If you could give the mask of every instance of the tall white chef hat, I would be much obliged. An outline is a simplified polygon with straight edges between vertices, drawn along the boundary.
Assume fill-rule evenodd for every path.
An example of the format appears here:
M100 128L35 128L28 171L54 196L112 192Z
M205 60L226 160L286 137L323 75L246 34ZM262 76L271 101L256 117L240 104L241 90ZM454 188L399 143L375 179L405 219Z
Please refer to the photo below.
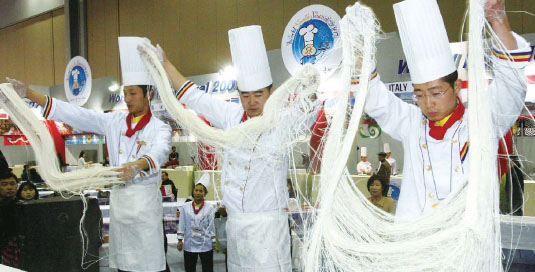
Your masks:
M201 177L195 184L196 185L200 184L204 185L204 186L207 190L208 191L210 187L211 184L210 179L210 175L208 173L204 173Z
M253 25L232 29L228 31L230 48L232 58L233 66L237 73L237 84L240 91L246 92L255 91L268 86L272 84L272 79L261 27L257 25Z
M136 37L118 37L119 48L121 68L122 74L122 83L124 86L139 85L153 85L151 77L149 72L145 66L140 56L137 48L139 44L146 43L150 44L150 40L146 38Z
M360 148L361 152L361 157L367 157L367 147L362 147Z
M407 0L393 5L397 24L405 56L408 64L412 82L416 84L420 84L441 78L454 72L456 69L449 43L447 34L439 8L436 0Z
M391 152L389 143L384 143L383 150L386 154L387 153Z

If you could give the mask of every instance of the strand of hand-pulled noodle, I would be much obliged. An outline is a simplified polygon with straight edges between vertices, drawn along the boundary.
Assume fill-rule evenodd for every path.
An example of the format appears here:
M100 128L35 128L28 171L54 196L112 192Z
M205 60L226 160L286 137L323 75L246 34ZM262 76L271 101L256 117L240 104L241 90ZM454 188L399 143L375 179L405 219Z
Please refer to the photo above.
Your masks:
M155 53L147 47L141 55L146 66L150 72L161 97L162 102L169 113L181 126L187 128L189 132L206 144L227 149L239 147L247 143L255 143L259 135L263 132L268 131L281 123L281 117L282 109L291 103L296 104L304 112L311 112L314 107L317 107L310 96L315 93L319 85L320 78L317 69L311 65L306 65L293 77L288 80L271 94L264 106L263 113L261 116L253 118L231 129L223 130L211 127L202 121L193 113L185 109L182 105L176 98L170 84L166 73ZM296 141L288 142L286 146L292 146ZM281 146L281 150L285 150L285 146Z
M0 84L1 95L0 100L0 107L5 110L13 121L21 130L28 139L35 154L36 159L40 174L48 185L54 190L59 191L69 191L78 194L82 194L83 190L118 183L122 183L118 178L118 172L113 171L113 168L107 167L93 167L90 169L83 169L76 171L64 173L60 171L53 140L52 139L48 130L42 122L34 114L27 105L12 88L10 83Z

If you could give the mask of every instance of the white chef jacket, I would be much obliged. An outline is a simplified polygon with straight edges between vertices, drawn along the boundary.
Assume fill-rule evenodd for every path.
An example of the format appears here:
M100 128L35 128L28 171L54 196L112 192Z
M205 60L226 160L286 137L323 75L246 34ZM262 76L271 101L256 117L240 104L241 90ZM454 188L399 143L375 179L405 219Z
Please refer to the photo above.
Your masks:
M468 156L461 155L469 152L468 135L468 110L465 111L464 116L450 127L442 140L436 140L429 136L429 122L418 107L404 102L389 91L378 77L371 81L365 108L366 113L376 120L383 130L395 139L402 142L404 150L404 164L402 186L395 217L399 220L408 220L430 211L435 207L453 191L461 185L464 177L468 172ZM497 150L498 141L510 128L516 120L522 109L526 93L526 81L516 76L523 77L527 62L509 62L496 56L500 54L496 49L493 58L495 65L495 78L489 86L492 100L491 105L494 105L493 116L496 131L495 144ZM513 33L519 48L508 52L515 55L530 54L530 45L523 38Z
M391 175L397 175L397 164L396 160L392 157L388 158L385 159L389 162L389 163L391 167Z
M221 187L223 195L223 200L227 209L228 213L247 213L272 211L286 208L288 200L287 182L288 170L288 157L285 151L281 153L280 146L287 144L282 142L286 137L284 135L297 117L303 114L298 110L287 110L282 113L280 125L264 133L260 136L256 145L250 145L223 151ZM210 122L212 126L222 129L229 129L248 119L241 104L228 102L215 98L201 90L191 81L187 81L179 90L176 95L180 102L190 108ZM311 114L311 119L307 120L309 127L303 127L303 131L309 128L314 122L315 114Z
M169 126L153 116L144 128L130 137L124 136L127 129L126 120L127 112L100 113L48 97L44 110L44 118L67 123L79 130L98 134L106 136L106 142L109 154L110 166L117 166L142 158L148 161L149 169L136 175L134 179L126 182L126 186L115 186L111 193L110 206L110 267L131 271L158 271L165 270L165 258L163 244L163 237L161 196L158 185L161 175L159 166L166 162L170 147L171 131Z
M357 165L357 173L360 174L371 174L373 170L372 164L368 161L364 162L365 161L360 161Z
M215 236L215 227L214 223L215 213L215 208L212 204L205 202L203 208L195 215L192 204L194 202L185 202L181 208L177 233L177 238L185 240L183 250L190 252L206 252L212 250L212 243L216 240L211 238Z
M276 127L261 134L256 143L224 151L222 163L221 187L224 202L228 212L227 233L228 266L230 271L291 271L290 251L289 247L290 243L286 211L280 211L287 207L288 198L287 181L289 160L285 151L281 152L280 147L288 143L283 142L291 126L295 132L294 124L303 114L300 110L291 108L283 110L280 124ZM214 127L222 129L229 129L238 125L248 118L241 104L228 102L213 97L198 89L194 82L188 81L177 91L176 96L181 103L192 109L211 123ZM314 121L317 114L311 114L304 130L308 129Z

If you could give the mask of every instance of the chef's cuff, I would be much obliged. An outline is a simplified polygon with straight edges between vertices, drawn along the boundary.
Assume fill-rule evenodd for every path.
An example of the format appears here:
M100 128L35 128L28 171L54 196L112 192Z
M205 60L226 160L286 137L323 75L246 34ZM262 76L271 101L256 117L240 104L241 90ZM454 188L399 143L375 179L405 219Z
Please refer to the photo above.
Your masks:
M497 45L493 43L493 48L492 52L494 56L498 59L502 61L508 61L516 63L516 62L525 63L529 62L531 55L531 48L529 43L525 39L514 32L511 32L516 41L518 49L513 50L501 51L497 49Z
M212 237L212 243L216 243L216 237Z
M183 240L184 238L184 234L182 233L177 233L177 239L179 240Z
M49 119L50 116L52 116L55 109L54 105L55 105L53 98L50 96L46 96L46 101L45 105L43 109L43 115L44 119Z
M358 85L360 82L360 76L352 76L351 81L351 85ZM378 73L377 68L374 68L374 69L371 73L369 80L371 81L377 77L378 75Z
M142 171L142 173L145 172L149 174L158 171L158 168L153 159L148 155L143 155L142 158L146 160L149 166L149 169L146 171Z
M180 100L184 95L187 92L191 89L196 87L196 84L192 81L189 80L185 82L175 94L176 98L180 101Z

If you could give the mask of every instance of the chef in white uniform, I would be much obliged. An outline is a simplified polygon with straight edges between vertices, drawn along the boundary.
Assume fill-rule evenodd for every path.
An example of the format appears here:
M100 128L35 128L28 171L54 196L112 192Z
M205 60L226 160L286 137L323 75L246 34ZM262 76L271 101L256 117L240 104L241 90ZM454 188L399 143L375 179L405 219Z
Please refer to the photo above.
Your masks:
M409 220L430 211L451 193L462 185L463 178L468 174L468 112L456 96L461 89L461 81L457 79L457 72L450 48L447 35L436 0L407 0L394 5L395 14L403 47L408 64L418 106L406 103L389 92L378 76L371 80L365 109L366 113L376 120L383 130L393 138L402 142L404 150L404 162L403 177L396 215L397 220ZM526 92L526 85L523 77L530 51L529 43L510 30L503 1L495 0L487 0L486 10L490 10L488 21L515 61L505 60L502 52L495 50L493 58L495 76L489 86L495 111L494 116L496 131L495 139L497 148L497 141L511 126L517 118L522 108Z
M228 212L227 233L228 271L291 271L290 241L286 209L288 200L287 182L288 168L288 156L280 147L285 145L286 133L297 126L293 121L303 114L301 110L289 108L283 111L279 126L260 135L254 145L245 143L242 147L223 151L221 186L224 203ZM229 40L233 64L237 72L237 83L240 94L241 104L227 102L213 97L198 89L194 83L185 79L175 67L163 56L163 64L177 93L177 98L184 104L208 120L215 128L228 129L262 114L265 102L273 90L269 64L260 26L249 26L229 30ZM310 113L309 122L304 129L309 129L318 113Z
M364 174L367 175L371 175L371 174L373 170L372 164L367 160L367 147L362 147L360 148L361 156L361 160L357 165L357 173L360 175Z
M204 199L210 187L210 177L208 173L205 173L196 184L192 193L193 201L184 203L181 209L177 234L178 241L177 245L178 251L184 250L184 263L186 272L195 271L197 260L199 256L202 264L202 271L213 271L213 250L216 242L215 235L215 226L214 222L216 209L212 204L206 202Z
M162 203L158 182L160 181L160 166L166 161L170 145L171 131L169 126L153 116L150 111L149 102L150 92L147 87L151 82L150 77L139 56L137 45L147 39L135 37L119 37L119 46L125 98L129 113L124 112L102 113L76 106L36 92L15 81L10 81L21 96L26 97L44 107L44 118L66 123L79 130L106 136L106 140L111 166L119 166L120 178L125 181L125 185L113 187L110 200L110 230L109 255L110 267L123 271L165 271L165 260L163 244Z
M391 152L389 143L385 143L384 142L383 149L386 154L386 159L390 165L391 167L391 175L397 175L397 163L395 159L391 156Z

